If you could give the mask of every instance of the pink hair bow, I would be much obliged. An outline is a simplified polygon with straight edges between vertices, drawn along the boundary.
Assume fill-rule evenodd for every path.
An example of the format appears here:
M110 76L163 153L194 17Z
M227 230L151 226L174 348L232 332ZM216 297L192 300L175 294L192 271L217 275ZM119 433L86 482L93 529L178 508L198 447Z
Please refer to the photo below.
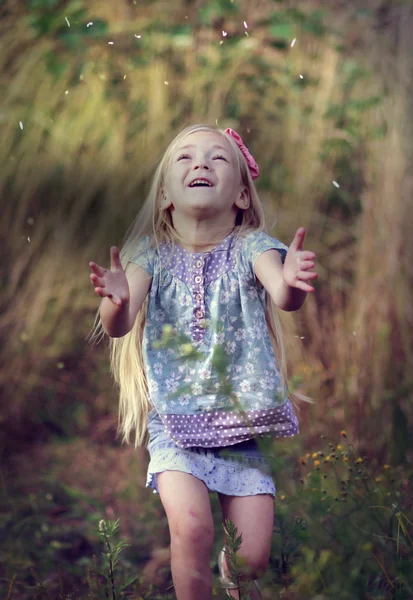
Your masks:
M224 131L233 138L237 144L241 151L245 157L253 180L259 177L259 169L258 165L250 152L243 142L243 141L240 135L230 128L228 128Z

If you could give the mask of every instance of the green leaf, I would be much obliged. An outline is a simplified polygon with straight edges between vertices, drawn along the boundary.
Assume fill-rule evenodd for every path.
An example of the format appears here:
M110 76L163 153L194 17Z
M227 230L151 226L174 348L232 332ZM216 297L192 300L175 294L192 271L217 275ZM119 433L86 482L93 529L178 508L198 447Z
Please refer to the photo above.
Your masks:
M125 582L121 585L120 590L122 591L127 587L133 583L137 580L139 576L138 575L134 575L125 580Z

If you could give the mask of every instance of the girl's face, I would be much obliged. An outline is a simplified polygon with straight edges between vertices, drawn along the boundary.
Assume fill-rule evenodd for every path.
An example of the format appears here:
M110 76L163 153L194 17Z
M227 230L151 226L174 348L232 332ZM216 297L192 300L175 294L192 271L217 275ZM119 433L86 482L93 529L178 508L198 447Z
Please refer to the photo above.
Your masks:
M196 217L227 217L233 219L239 208L248 208L249 201L246 188L242 185L237 161L230 143L219 133L204 131L192 133L185 137L178 145L172 154L170 166L165 175L165 186L163 192L162 209L169 208L173 217L175 212Z

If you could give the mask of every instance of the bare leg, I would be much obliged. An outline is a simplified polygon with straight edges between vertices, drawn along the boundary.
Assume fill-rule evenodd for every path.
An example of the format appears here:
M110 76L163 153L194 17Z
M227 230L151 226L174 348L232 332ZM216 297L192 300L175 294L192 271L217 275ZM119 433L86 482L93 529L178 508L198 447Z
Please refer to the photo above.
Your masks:
M214 526L208 490L204 483L192 475L176 471L166 471L157 475L160 496L167 515L171 539L171 569L177 600L212 600L212 574L209 562L214 539Z
M246 560L249 573L245 573L241 578L247 580L258 580L267 570L270 556L274 517L274 498L269 494L262 494L251 496L230 496L222 494L218 494L222 510L223 521L230 519L238 529L237 535L242 534L243 540L240 548L237 554ZM252 600L260 600L261 596L253 584L250 594ZM239 598L239 590L228 590L232 598Z

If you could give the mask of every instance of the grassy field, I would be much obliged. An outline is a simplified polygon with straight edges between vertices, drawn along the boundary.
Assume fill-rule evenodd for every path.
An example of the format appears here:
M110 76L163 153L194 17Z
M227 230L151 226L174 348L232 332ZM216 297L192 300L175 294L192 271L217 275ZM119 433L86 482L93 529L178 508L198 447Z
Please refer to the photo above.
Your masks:
M412 413L413 316L411 299L413 254L412 101L413 9L407 1L366 0L362 10L356 2L243 0L111 2L32 0L25 4L0 3L0 203L1 290L0 295L0 593L6 600L99 598L174 599L170 572L168 524L159 498L146 488L147 450L122 446L116 438L118 395L109 372L107 342L92 349L85 342L100 302L89 283L89 260L108 265L110 245L119 246L145 197L155 168L171 138L186 124L200 122L233 127L242 134L261 166L257 185L273 236L288 244L299 226L307 227L307 247L318 254L316 291L298 313L282 314L292 386L314 399L299 412L301 435L295 439L270 442L277 493L271 565L262 583L265 599L413 599L413 472ZM211 562L217 599L226 597L219 588L216 561L224 536L218 499L210 495L217 532Z

